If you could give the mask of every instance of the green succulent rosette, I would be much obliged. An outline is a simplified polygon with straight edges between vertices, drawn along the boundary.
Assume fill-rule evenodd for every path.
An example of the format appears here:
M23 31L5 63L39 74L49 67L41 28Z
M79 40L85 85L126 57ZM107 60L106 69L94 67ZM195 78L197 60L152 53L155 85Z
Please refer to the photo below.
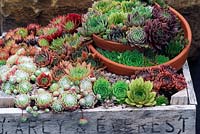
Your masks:
M73 93L71 93L65 92L64 94L63 92L61 99L63 106L65 110L73 111L77 109L78 107L78 99L77 94Z
M169 103L169 101L167 97L163 96L157 96L156 99L156 106L168 105Z
M15 102L16 107L23 109L24 109L29 105L30 101L30 99L28 95L24 94L21 94L17 96L16 95Z
M17 87L18 92L22 94L25 94L32 90L32 84L30 82L26 81L23 81L19 83Z
M126 82L122 81L117 81L117 82L113 84L112 89L113 96L115 97L117 102L122 103L124 102L127 97L128 85Z
M95 82L93 88L94 93L97 95L97 94L100 95L102 100L108 99L110 96L112 92L111 93L112 89L111 91L111 85L108 80L107 80L103 78L100 78L96 81Z
M51 94L47 92L41 92L43 93L39 93L36 99L36 105L40 108L44 109L50 107L52 102L53 98Z
M2 84L1 88L4 92L10 90L8 91L13 92L14 88L15 90L15 85L10 83L11 82L6 82Z
M153 84L152 82L148 81L144 82L143 78L140 77L140 78L134 80L133 79L129 85L129 91L127 91L127 95L128 97L125 101L128 105L133 106L139 107L148 106L154 106L156 103L155 99L156 95L156 92L152 92Z
M52 110L55 112L62 112L63 110L62 102L59 100L54 100L51 106Z
M58 90L60 87L61 86L57 83L54 83L50 86L49 91L49 92L54 93L52 92L58 91Z

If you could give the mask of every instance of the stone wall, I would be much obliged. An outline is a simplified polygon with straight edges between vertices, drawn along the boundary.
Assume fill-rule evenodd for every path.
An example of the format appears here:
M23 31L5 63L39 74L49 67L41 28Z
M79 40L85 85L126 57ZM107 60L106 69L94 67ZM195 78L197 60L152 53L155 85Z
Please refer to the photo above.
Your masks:
M0 0L0 33L3 31L20 26L25 26L30 23L38 23L42 25L43 25L47 24L50 19L58 15L60 15L72 12L79 13L84 13L86 12L88 7L91 7L93 0ZM170 5L175 8L184 15L189 22L191 26L194 35L193 38L193 46L191 50L191 55L193 56L197 54L196 52L200 48L199 43L200 45L200 33L198 29L200 29L200 25L198 25L198 21L195 21L199 18L200 14L200 0L167 0Z

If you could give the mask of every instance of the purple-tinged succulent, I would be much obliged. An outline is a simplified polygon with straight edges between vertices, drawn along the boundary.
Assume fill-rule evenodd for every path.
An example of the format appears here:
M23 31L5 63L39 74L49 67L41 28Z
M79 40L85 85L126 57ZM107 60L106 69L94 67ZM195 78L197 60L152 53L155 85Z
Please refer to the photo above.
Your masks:
M162 22L158 19L153 19L155 20L148 20L145 25L144 28L144 29L146 33L147 38L147 42L156 50L161 50L165 48L168 44L171 39L173 38L174 32L175 32L177 31L173 31L167 24Z

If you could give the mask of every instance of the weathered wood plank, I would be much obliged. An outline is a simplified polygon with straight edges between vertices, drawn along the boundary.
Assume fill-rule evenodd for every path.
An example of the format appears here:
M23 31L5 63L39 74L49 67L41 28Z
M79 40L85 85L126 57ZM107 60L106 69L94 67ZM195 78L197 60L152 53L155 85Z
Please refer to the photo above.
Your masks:
M98 108L84 111L84 117L88 119L89 123L85 126L78 125L79 118L81 117L81 111L71 112L73 113L67 112L60 114L42 114L37 118L29 117L28 123L21 123L20 120L21 114L21 110L16 108L9 108L11 109L4 108L0 110L0 133L13 134L17 134L21 133L26 134L151 134L155 133L162 134L166 133L179 134L195 134L195 120L196 114L195 109L195 105L183 106L171 106L159 107L136 109L138 108L128 108L122 109L121 107L117 107L106 109Z
M14 101L15 101L13 96L5 94L4 92L0 91L0 108L14 107Z
M189 70L188 72L189 68L187 60L183 67L183 73L185 77L187 84L187 89L189 100L189 104L196 105L197 105L197 101L194 89L193 84L191 77L190 71Z
M189 100L188 96L187 89L183 89L185 90L180 91L172 96L170 102L171 105L188 105L188 98Z

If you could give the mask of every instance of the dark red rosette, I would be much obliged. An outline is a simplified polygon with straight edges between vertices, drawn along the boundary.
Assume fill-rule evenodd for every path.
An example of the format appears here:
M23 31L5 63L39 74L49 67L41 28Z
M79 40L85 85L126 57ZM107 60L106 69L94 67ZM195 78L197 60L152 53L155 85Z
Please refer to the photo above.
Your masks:
M175 75L175 79L174 77L175 81L174 85L175 83L175 88L180 91L181 90L185 89L187 86L187 84L183 75Z
M173 74L170 73L166 71L164 71L160 73L155 77L155 81L158 82L162 83L161 84L161 87L159 87L166 90L170 90L174 88L174 81L175 83L174 79Z

